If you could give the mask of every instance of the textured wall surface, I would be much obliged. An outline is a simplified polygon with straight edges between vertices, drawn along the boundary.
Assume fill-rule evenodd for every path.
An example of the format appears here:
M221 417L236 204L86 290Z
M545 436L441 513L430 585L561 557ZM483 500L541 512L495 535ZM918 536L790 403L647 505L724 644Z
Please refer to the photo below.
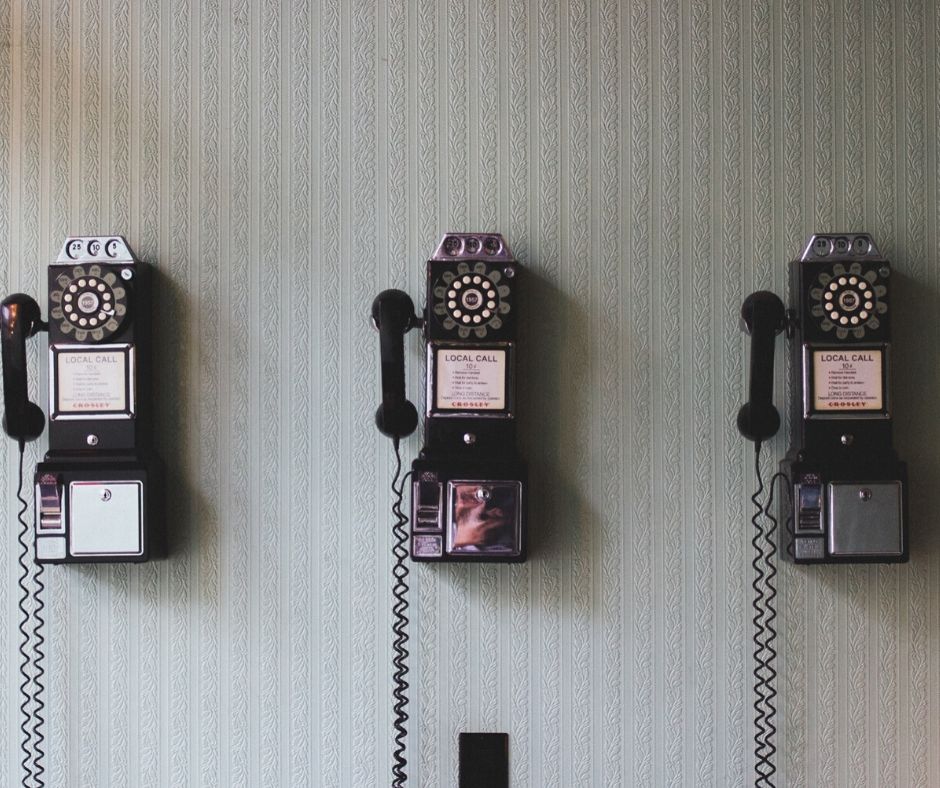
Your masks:
M422 262L445 229L498 229L531 271L525 327L523 440L533 473L532 560L522 567L417 567L412 576L413 696L409 760L414 785L453 786L460 730L509 731L514 787L744 785L751 771L749 505L752 454L732 427L744 384L746 346L736 320L741 297L759 286L782 290L786 262L812 230L867 229L896 265L897 446L911 465L912 557L905 567L782 568L780 603L781 786L940 786L940 567L938 453L940 13L932 0L638 1L539 0L321 0L0 0L0 291L40 293L43 271L68 233L121 232L158 270L159 445L169 467L172 558L140 567L72 567L47 570L49 786L374 786L388 784L390 765L390 446L371 425L378 394L378 340L365 319L374 293L398 285L420 298ZM0 786L19 785L17 742L15 448L6 442L1 482L5 517L0 549ZM413 382L421 371L418 339L409 338ZM778 437L765 455L766 470L785 447Z

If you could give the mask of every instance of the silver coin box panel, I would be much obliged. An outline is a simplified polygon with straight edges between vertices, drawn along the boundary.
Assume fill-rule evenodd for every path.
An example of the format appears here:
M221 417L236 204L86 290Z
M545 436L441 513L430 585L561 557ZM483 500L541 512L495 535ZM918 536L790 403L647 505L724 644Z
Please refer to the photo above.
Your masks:
M903 552L902 535L902 487L900 482L863 483L833 482L828 485L828 552L835 557L862 557L874 555L899 555Z

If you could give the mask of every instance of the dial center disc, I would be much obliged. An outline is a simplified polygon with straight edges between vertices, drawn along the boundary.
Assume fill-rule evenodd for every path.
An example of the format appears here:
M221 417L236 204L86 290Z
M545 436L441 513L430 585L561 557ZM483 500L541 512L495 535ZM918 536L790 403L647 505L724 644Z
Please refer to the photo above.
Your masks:
M90 314L95 312L98 310L100 303L99 297L93 292L83 292L78 296L77 301L78 308L85 314Z

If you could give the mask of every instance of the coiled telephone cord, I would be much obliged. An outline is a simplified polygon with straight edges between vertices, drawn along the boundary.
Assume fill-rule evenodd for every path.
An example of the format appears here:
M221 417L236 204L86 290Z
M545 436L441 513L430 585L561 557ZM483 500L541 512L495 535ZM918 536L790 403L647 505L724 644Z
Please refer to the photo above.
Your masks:
M407 780L406 771L407 761L405 757L407 732L406 724L409 718L406 709L408 702L407 691L409 687L407 680L409 652L407 648L409 619L406 614L408 606L407 594L409 587L406 581L409 571L406 559L408 555L406 526L409 520L402 510L405 486L411 472L401 476L402 464L398 438L394 438L396 466L391 486L394 498L392 509L395 519L393 530L394 542L392 551L395 561L393 568L394 581L392 592L394 600L392 611L393 619L393 684L395 745L393 749L392 788L403 788Z
M773 537L777 520L769 513L776 476L770 482L770 497L766 506L761 502L764 486L760 465L760 442L755 445L755 469L758 487L751 499L756 511L750 520L755 529L751 543L755 553L751 566L755 573L752 588L754 592L753 642L755 667L753 672L755 696L754 705L756 733L754 738L757 776L754 788L774 788L772 778L776 771L774 757L776 752L775 735L777 730L774 720L776 713L775 699L777 694L775 683L777 675L775 664L777 653L774 645L777 634L774 623L776 618L775 600L777 592L775 582L776 572ZM766 516L772 523L769 529L765 529L763 520Z
M42 633L44 622L42 614L44 609L42 573L44 565L38 564L35 569L33 599L33 628L29 630L30 613L28 603L30 595L29 582L30 568L27 558L29 550L28 541L29 525L25 517L29 505L23 494L23 480L24 442L19 441L18 486L16 496L20 504L17 518L20 525L18 540L20 548L18 559L20 570L18 581L20 592L18 603L20 614L19 631L21 635L19 650L20 655L21 695L21 750L23 757L21 763L24 773L23 788L45 788L43 715L44 709L44 637ZM32 639L32 654L29 646Z

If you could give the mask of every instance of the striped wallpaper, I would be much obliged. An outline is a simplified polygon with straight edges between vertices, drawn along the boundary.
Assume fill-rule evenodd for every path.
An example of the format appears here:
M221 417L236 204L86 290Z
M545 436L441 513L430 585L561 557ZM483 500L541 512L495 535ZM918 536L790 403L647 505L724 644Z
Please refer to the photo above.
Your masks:
M455 786L458 731L508 731L513 787L746 785L752 778L749 501L752 453L733 429L744 388L746 346L736 319L741 298L756 287L782 291L786 264L811 230L867 229L895 264L896 445L911 467L912 562L902 567L781 568L779 786L940 786L940 539L938 535L940 282L940 10L932 0L634 0L166 0L0 0L0 291L40 294L45 268L67 234L120 233L157 269L159 447L169 466L170 559L142 566L48 568L47 779L50 786L381 786L391 782L391 445L372 427L378 387L378 341L366 318L375 293L400 286L421 301L423 262L444 230L500 230L526 267L521 442L532 469L531 561L519 567L414 567L411 577L412 691L408 768L413 786ZM6 442L0 472L6 526L0 544L0 788L19 785L14 444ZM421 345L409 335L410 388L420 400ZM786 446L779 436L764 454L767 472Z

